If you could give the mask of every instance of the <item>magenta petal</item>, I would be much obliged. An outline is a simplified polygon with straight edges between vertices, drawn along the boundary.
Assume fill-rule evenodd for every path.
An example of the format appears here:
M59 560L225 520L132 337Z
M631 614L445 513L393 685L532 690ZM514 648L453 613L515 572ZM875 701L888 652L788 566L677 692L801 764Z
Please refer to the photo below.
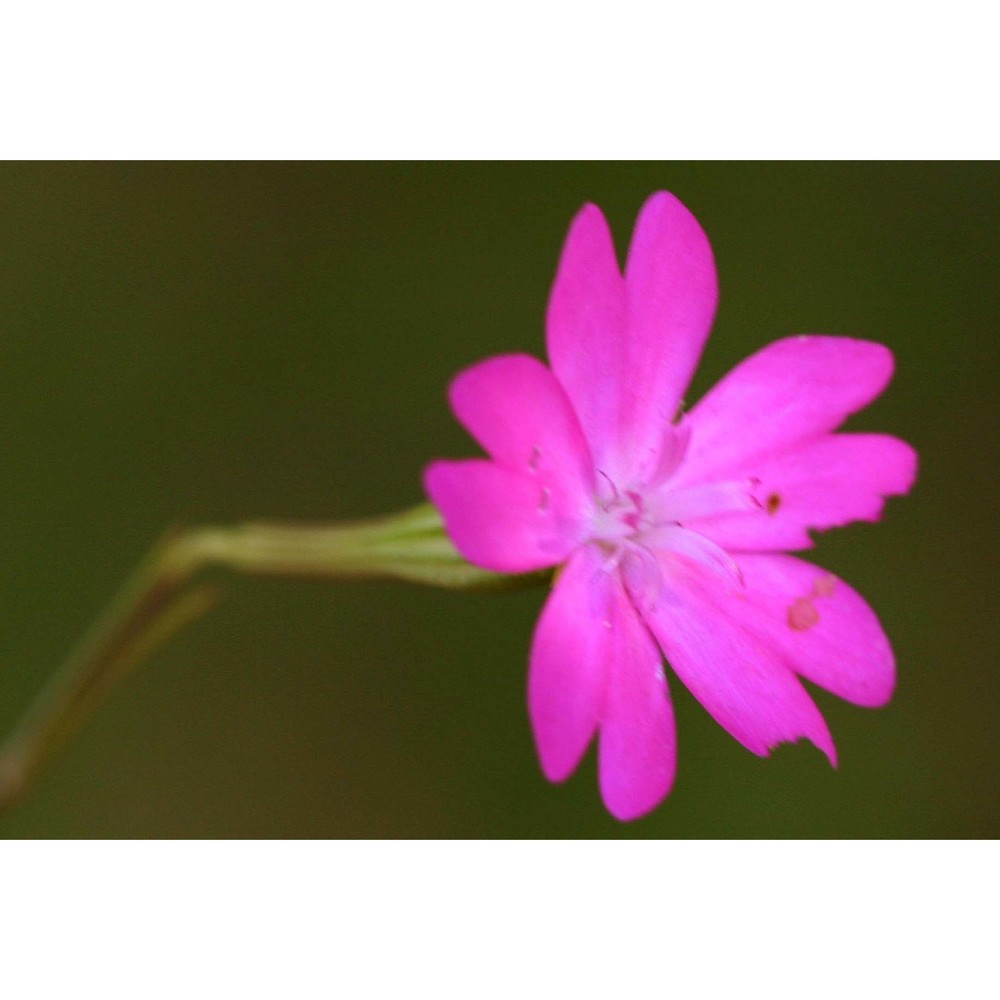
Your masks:
M424 475L424 488L443 516L448 533L463 556L473 563L498 572L525 572L555 565L563 560L576 545L577 523L560 511L546 488L526 476L522 476L487 460L474 459L461 461L437 461L428 466Z
M915 480L917 455L908 444L892 436L873 434L825 434L819 438L794 447L780 456L741 468L759 482L754 492L762 507L756 511L725 514L688 521L690 527L731 551L768 551L801 549L813 546L806 529L824 530L858 520L877 521L881 516L886 496L906 494Z
M499 464L567 497L582 501L593 485L593 473L588 450L577 418L566 394L551 371L539 360L527 355L504 355L483 361L460 373L452 382L449 395L451 404L458 419Z
M868 707L880 707L889 701L895 685L895 664L890 644L874 612L860 595L830 573L793 557L780 555L745 555L738 558L746 584L746 600L736 616L777 651L802 676L850 702Z
M746 748L763 757L777 744L806 738L822 750L835 765L836 751L824 719L784 658L783 650L748 625L742 592L710 575L691 574L675 575L669 592L655 608L644 611L645 618L675 673L714 719Z
M535 633L529 677L529 709L543 771L551 781L564 781L576 768L599 723L600 727L598 763L600 787L609 812L621 820L632 820L651 810L669 793L676 768L675 726L659 650L637 615L616 574L603 572L600 554L587 548L576 551L559 577L543 611Z
M880 344L848 338L804 335L784 339L768 345L733 369L697 404L684 421L691 426L691 440L679 477L684 483L742 476L761 461L775 457L794 446L838 427L848 415L862 408L882 392L892 376L893 362L891 352Z
M659 650L616 577L607 628L608 674L600 727L598 750L598 776L603 799L611 814L623 821L635 819L649 812L663 800L671 789L676 771L676 735L673 711Z
M653 472L665 428L674 419L698 361L713 320L718 298L717 276L711 246L698 221L678 199L665 191L653 195L642 208L632 238L625 272L628 333L627 358L623 374L626 397L622 414L621 435L622 458L629 472L641 479Z
M573 220L565 243L549 301L546 322L548 355L555 375L569 396L585 433L598 468L604 467L617 436L621 389L625 376L625 288L608 225L600 209L593 205L585 205Z
M611 657L611 635L604 623L609 619L613 580L601 570L599 556L587 548L581 548L571 558L557 579L537 624L532 645L528 684L529 712L543 772L550 781L564 781L576 768L596 730L605 680Z

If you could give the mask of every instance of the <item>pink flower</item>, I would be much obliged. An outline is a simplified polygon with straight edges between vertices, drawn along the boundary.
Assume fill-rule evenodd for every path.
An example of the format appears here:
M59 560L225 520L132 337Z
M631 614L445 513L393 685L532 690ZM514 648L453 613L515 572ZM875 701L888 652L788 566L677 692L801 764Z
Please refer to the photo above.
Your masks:
M800 676L859 706L881 707L893 693L895 670L891 647L875 615L860 595L830 573L781 552L812 547L809 531L880 518L885 496L907 493L915 478L916 454L905 442L882 434L833 433L846 417L879 396L892 375L892 353L880 344L840 337L795 336L772 343L736 367L688 413L680 415L681 402L711 326L717 302L717 278L710 244L695 218L674 196L663 191L651 197L640 213L622 277L606 221L597 206L585 205L571 225L548 306L547 344L551 367L525 354L495 356L461 373L450 386L451 408L490 458L433 462L424 483L459 551L474 564L509 574L560 566L536 628L530 658L528 706L543 771L552 782L569 778L596 733L600 789L608 811L623 821L644 815L668 795L676 772L675 725L662 658L721 726L753 753L764 756L778 743L807 738L837 764L833 739Z

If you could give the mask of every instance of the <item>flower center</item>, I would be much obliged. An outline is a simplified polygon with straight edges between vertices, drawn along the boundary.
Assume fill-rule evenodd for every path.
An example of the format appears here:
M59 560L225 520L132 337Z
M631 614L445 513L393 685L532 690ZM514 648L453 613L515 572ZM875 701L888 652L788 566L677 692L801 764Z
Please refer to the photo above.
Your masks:
M602 472L602 483L595 497L588 541L602 553L605 573L621 569L630 591L638 601L655 605L664 585L664 567L680 568L693 562L740 580L738 567L726 552L698 530L700 520L722 514L745 512L760 515L765 509L754 495L758 482L751 479L705 483L694 485L672 485L686 450L687 436L680 429L671 428L665 438L660 465L647 484L622 488Z
M597 496L596 507L592 528L592 539L603 547L616 548L640 535L653 525L646 511L642 495L634 490L620 491L609 478L607 482L610 489L610 496Z

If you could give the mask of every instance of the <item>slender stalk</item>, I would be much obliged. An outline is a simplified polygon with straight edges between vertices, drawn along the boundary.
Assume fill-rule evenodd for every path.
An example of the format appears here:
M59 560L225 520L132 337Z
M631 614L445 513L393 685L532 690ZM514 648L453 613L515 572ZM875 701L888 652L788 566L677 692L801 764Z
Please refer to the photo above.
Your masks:
M337 525L246 524L241 526L196 528L168 535L143 562L31 706L0 750L0 813L23 796L53 756L75 734L115 686L169 638L206 612L217 600L214 586L195 583L196 574L212 567L245 574L326 579L384 578L458 589L518 589L547 581L549 573L509 576L488 572L465 562L449 541L436 508L428 504L382 518Z
M174 540L169 538L156 547L127 582L33 702L0 751L0 812L20 798L54 753L69 740L120 679L171 636L208 609L214 593L203 586L185 594L180 591L188 576L172 557Z

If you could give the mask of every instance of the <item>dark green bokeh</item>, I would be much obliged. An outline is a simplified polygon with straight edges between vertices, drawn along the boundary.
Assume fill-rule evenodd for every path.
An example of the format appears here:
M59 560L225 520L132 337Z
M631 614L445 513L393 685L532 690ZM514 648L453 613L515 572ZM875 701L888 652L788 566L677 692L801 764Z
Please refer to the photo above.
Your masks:
M900 682L892 705L874 713L817 693L842 757L839 772L804 743L759 760L735 744L674 680L681 756L674 794L647 820L622 826L603 811L590 756L567 786L550 787L536 765L523 699L528 645L543 594L465 595L394 585L232 581L223 605L124 685L0 830L7 837L377 836L932 837L996 836L998 764L994 546L1000 173L994 165L555 164L551 165L16 164L0 167L0 417L3 427L0 556L0 723L8 727L161 531L172 523L233 522L251 517L327 520L381 513L420 501L420 469L429 458L475 451L444 405L445 384L459 368L494 352L542 352L544 305L568 221L585 200L605 208L623 251L640 204L654 189L672 189L702 220L717 254L723 299L692 397L762 344L793 332L843 333L887 342L898 357L895 384L851 426L894 432L916 445L923 465L913 496L890 503L885 521L823 535L811 557L852 582L878 610L898 654Z

